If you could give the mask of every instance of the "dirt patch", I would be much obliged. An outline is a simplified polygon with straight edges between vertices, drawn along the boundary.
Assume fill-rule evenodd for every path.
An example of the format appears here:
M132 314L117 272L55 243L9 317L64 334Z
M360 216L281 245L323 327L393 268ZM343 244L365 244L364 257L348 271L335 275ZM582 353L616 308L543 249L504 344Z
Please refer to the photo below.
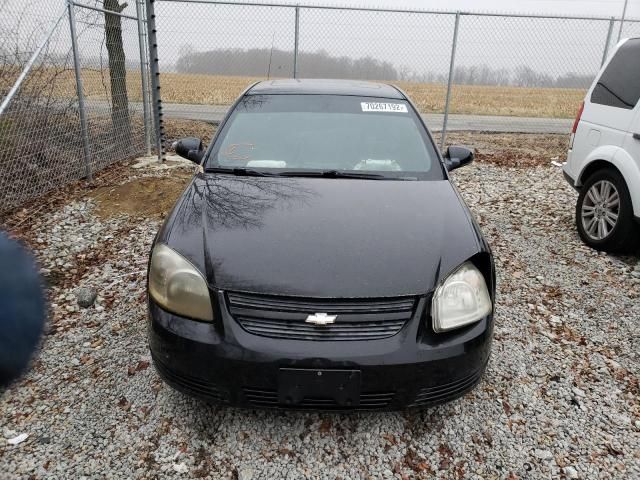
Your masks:
M561 162L566 161L569 139L569 135L549 134L493 133L469 132L452 132L447 135L447 145L466 145L475 149L477 162L487 163L502 167L527 168L539 166L550 166L552 161Z
M192 177L192 172L185 170L173 170L169 176L157 177L145 177L136 179L121 185L100 187L91 192L88 196L96 201L96 207L95 212L98 217L105 218L126 214L132 217L143 217L147 218L156 217L163 218L170 210Z

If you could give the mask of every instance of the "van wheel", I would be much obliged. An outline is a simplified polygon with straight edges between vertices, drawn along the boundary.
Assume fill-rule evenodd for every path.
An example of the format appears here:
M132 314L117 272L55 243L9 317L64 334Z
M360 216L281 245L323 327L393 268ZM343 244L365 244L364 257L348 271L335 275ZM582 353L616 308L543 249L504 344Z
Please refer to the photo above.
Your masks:
M579 234L583 241L592 248L603 251L623 253L637 248L637 240L638 228L633 217L632 205L627 185L620 173L612 169L602 169L591 175L586 181L580 191L576 209L576 221Z

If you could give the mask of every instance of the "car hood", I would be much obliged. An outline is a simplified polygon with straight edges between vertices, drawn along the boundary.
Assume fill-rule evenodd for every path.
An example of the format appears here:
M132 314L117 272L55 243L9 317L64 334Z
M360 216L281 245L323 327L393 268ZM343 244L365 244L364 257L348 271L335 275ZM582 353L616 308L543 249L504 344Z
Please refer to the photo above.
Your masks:
M318 297L380 297L423 294L432 290L443 275L486 247L466 207L449 181L391 181L347 179L263 177L242 177L220 174L198 174L181 198L158 238L186 257L204 272L211 288L267 294Z

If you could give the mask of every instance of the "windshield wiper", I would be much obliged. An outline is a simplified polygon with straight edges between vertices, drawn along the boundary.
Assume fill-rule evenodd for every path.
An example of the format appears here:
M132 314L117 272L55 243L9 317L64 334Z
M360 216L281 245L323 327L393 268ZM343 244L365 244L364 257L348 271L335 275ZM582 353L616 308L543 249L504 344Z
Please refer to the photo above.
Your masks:
M238 167L234 168L230 167L211 167L204 170L208 173L223 173L232 174L238 176L271 176L294 177L340 178L357 179L384 180L402 180L402 177L390 177L380 174L351 171L328 170L324 171L284 171L270 172Z
M292 177L313 177L336 178L372 179L377 180L388 179L392 178L379 174L353 172L349 172L334 170L328 170L326 171L287 171L277 173L281 176Z
M205 173L225 173L232 174L238 176L273 176L277 174L252 169L242 168L218 167L212 167L205 169Z

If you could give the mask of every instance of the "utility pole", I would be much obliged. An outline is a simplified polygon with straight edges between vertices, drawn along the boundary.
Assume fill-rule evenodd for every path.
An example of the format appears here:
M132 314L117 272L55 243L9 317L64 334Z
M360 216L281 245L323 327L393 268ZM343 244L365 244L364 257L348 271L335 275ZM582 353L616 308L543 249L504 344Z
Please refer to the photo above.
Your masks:
M618 41L619 43L622 35L624 24L625 19L628 5L628 0L625 0L624 3L623 11L621 19L620 27L618 37Z

